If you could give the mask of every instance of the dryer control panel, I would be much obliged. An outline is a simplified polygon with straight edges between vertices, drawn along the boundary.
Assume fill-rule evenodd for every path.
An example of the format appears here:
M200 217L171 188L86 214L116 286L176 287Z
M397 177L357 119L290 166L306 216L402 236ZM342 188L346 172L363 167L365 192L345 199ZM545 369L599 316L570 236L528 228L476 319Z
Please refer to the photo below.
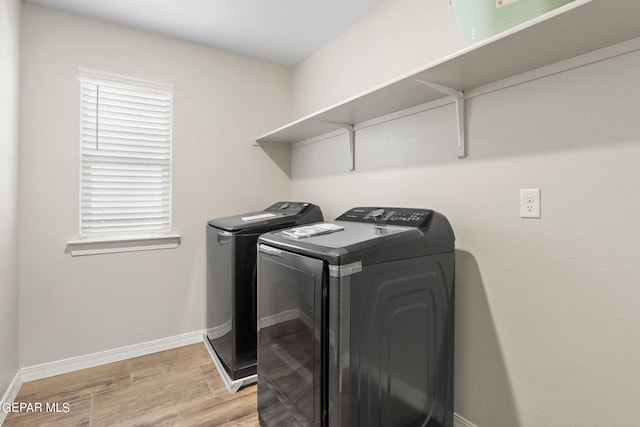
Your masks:
M367 223L406 226L420 228L428 226L429 222L434 211L423 209L403 208L381 207L355 207L339 216L336 220Z

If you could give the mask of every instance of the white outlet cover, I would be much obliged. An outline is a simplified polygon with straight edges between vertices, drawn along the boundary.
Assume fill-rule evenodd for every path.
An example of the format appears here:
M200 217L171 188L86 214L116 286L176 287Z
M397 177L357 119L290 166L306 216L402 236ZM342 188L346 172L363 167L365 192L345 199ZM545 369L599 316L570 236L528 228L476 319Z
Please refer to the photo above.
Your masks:
M541 209L540 205L541 193L539 187L534 189L520 189L520 216L523 218L541 218Z

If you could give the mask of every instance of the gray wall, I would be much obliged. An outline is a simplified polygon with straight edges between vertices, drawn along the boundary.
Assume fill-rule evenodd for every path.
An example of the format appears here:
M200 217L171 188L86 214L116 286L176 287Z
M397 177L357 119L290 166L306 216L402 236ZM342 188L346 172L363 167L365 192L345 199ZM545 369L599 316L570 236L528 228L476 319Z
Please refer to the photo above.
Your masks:
M456 159L455 111L452 104L363 129L356 134L356 172L348 172L348 143L343 135L293 148L292 181L293 198L303 196L320 204L329 219L356 205L416 206L437 209L450 218L457 236L457 289L455 387L456 412L480 427L505 427L635 425L640 424L640 371L637 364L640 359L640 213L640 122L637 117L640 106L640 51L471 98L467 104L468 159ZM402 38L410 30L398 28L396 44L403 46L402 52L379 43L368 45L365 34L375 34L383 15L393 16L414 0L389 1L308 60L310 64L322 57L322 67L333 70L330 82L303 64L294 71L294 80L306 86L304 100L294 93L300 113L326 106L328 85L341 86L343 99L358 92L361 79L377 85L388 79L386 61L407 72L415 67L416 58L431 59L423 44L442 41L454 50L458 42L454 37L443 39L423 27L424 38ZM519 218L519 188L541 187L542 219L535 220ZM353 39L359 39L359 50L377 53L348 67L339 67ZM438 1L416 2L416 12L427 5L452 27L456 23ZM400 27L417 21L413 16L394 21Z
M20 202L20 366L30 366L205 329L205 223L209 219L263 208L280 199L287 199L290 193L289 152L267 153L252 146L254 138L286 120L290 111L290 71L284 68L187 43L26 4L23 8L21 49ZM178 249L73 257L65 253L66 241L78 239L79 160L79 67L174 84L173 165L173 231L182 235L182 243Z
M15 376L18 369L18 336L19 332L18 317L18 241L17 236L18 218L17 214L18 164L18 107L19 57L19 30L21 2L17 0L0 1L0 344L0 398Z

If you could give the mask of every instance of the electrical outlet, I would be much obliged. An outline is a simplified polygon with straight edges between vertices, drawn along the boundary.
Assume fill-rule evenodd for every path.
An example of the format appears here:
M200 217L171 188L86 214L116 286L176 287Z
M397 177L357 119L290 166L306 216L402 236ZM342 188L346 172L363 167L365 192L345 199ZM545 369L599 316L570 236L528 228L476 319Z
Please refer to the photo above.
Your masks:
M540 189L520 189L520 216L523 218L541 218L540 197Z

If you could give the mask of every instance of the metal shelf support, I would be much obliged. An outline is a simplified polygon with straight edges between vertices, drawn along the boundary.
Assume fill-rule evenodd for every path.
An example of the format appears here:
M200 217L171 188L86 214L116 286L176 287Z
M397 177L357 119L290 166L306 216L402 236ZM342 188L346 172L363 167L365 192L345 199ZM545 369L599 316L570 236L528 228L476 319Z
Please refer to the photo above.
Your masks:
M350 171L355 171L355 132L354 125L345 123L334 122L328 121L323 121L323 123L331 124L331 125L347 130L349 145L350 167Z
M460 159L466 157L465 119L464 96L464 91L451 88L435 83L419 79L415 79L416 82L420 83L451 97L454 99L456 105L457 117L457 130L458 136L457 155Z

